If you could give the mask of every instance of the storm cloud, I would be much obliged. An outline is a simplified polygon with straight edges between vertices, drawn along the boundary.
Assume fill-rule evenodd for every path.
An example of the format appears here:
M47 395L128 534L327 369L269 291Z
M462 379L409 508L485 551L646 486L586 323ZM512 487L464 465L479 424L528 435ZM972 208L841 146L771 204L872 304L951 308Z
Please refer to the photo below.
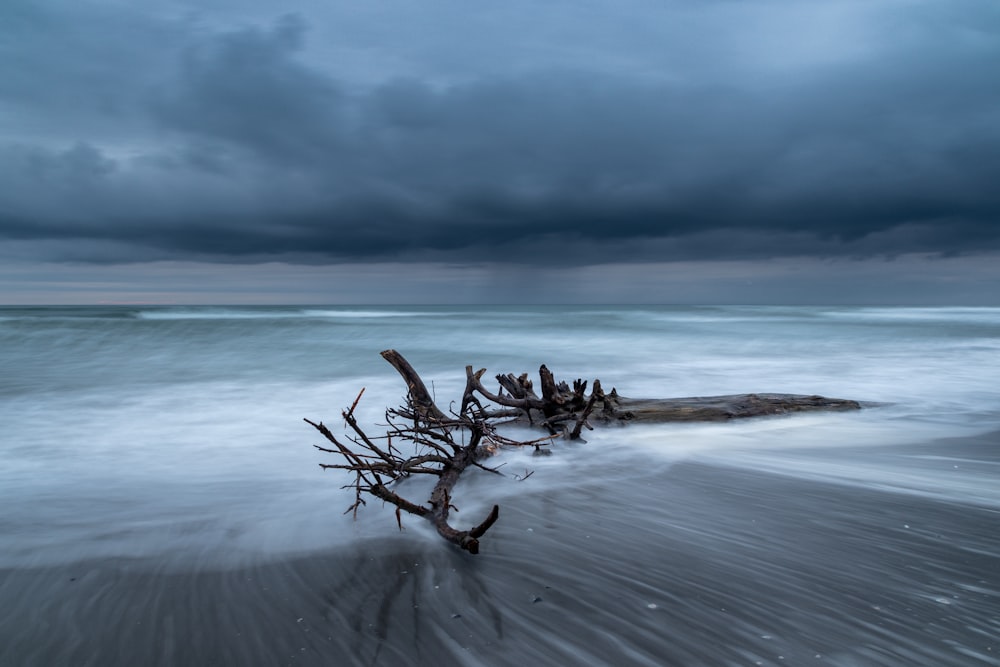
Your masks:
M68 3L12 1L0 9L0 250L48 261L123 262L173 260L240 262L486 262L577 265L597 263L982 253L1000 250L1000 9L986 0L834 2L813 9L792 1L745 3L556 3L542 10L519 2L470 18L465 4L431 3L417 10L393 2L370 8L302 3L293 14L273 16L265 6L239 13L222 1L197 9L179 2L156 2L141 10L111 2Z

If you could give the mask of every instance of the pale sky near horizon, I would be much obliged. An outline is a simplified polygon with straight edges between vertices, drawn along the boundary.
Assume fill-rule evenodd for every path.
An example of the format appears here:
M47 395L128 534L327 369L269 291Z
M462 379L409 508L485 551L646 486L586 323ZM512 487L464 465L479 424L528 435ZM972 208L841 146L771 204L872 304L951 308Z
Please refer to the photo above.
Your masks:
M781 0L508 2L477 7L458 0L349 2L231 0L6 0L0 7L0 304L136 302L157 303L838 303L1000 305L1000 5L990 0Z

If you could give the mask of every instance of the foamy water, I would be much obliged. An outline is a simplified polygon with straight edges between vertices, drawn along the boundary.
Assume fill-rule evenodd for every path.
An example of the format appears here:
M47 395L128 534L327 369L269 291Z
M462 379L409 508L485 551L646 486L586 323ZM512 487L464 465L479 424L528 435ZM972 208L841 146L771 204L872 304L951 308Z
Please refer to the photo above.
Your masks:
M975 458L959 462L883 454L890 447L996 430L1000 409L1000 309L829 308L540 308L522 309L154 308L4 308L0 325L0 422L4 423L0 499L5 507L0 561L7 566L115 554L216 558L328 548L387 527L378 510L360 527L334 512L301 511L305 508L347 505L334 474L319 472L315 437L302 417L334 423L362 386L368 388L359 410L367 423L378 422L385 407L400 401L403 385L377 352L391 346L403 352L434 389L442 405L459 398L466 363L495 372L532 372L544 362L563 379L598 377L628 396L685 396L767 391L822 394L884 405L862 411L732 423L615 429L591 433L589 447L576 447L537 463L508 453L510 468L536 468L535 484L575 485L616 460L710 461L1000 506L995 463Z

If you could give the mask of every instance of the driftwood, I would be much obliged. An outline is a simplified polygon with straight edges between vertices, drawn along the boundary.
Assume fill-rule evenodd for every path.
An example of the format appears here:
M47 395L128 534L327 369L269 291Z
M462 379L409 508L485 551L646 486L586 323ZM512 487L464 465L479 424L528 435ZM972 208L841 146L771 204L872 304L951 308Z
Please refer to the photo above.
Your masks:
M835 411L858 410L861 406L857 401L819 396L773 393L756 393L721 396L662 399L638 399L622 398L618 400L619 418L649 423L665 422L714 421L811 411Z
M749 394L700 398L654 399L632 399L619 396L614 388L606 394L595 378L588 395L586 381L558 382L544 364L539 370L540 397L527 374L495 376L500 388L494 393L481 384L485 369L474 371L472 366L466 366L466 385L458 411L444 412L437 406L422 379L402 355L391 349L380 354L394 367L408 385L406 404L386 411L386 431L382 436L370 437L353 416L364 390L342 414L350 433L338 439L324 424L304 419L324 436L333 448L314 445L320 451L340 455L344 463L320 464L321 468L353 471L355 480L345 488L355 489L355 501L346 511L356 513L370 495L394 505L401 529L403 511L429 520L443 538L476 555L481 537L497 521L500 508L496 505L482 522L468 531L451 527L452 491L461 474L471 466L501 475L499 471L480 463L505 447L546 447L556 436L579 440L583 428L592 429L594 423L713 421L803 411L860 409L857 401L787 394ZM438 478L425 504L417 504L399 495L394 488L396 483L410 476L424 474ZM534 440L514 440L498 434L497 426L507 423L521 423L543 427L549 435Z

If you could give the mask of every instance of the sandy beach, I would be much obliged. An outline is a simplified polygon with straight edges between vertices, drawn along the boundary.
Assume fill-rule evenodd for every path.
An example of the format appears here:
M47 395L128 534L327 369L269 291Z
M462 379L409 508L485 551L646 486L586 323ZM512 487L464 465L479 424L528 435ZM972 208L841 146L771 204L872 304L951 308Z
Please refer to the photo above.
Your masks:
M504 500L501 517L479 557L472 557L421 532L419 526L333 551L224 568L181 567L152 559L110 559L0 572L0 665L435 665L613 664L622 665L1000 665L1000 536L997 509L837 483L825 483L739 468L691 462L674 465L643 475L611 470L606 481L548 492L537 490ZM938 452L998 463L998 434L936 443Z

